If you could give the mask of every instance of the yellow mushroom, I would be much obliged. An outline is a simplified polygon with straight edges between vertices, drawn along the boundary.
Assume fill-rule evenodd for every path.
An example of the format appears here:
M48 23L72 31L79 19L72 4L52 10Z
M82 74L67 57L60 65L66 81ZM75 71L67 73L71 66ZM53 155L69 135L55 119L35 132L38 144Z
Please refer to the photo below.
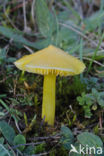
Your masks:
M52 45L51 45L46 48L35 53L28 55L25 56L15 62L16 67L24 71L33 72L31 73L36 73L44 75L43 94L42 112L42 116L49 125L54 125L55 111L55 90L56 76L58 75L63 76L76 75L81 73L85 69L85 65L81 61L74 57L68 54L62 50Z

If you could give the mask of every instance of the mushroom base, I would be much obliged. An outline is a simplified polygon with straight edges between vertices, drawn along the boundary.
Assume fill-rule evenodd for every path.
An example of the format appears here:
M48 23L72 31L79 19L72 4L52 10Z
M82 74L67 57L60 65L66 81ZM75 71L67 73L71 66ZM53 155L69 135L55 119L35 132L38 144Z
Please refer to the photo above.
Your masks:
M45 75L44 77L43 92L43 97L42 112L42 118L50 125L54 125L55 111L55 90L56 86L55 88L56 84L56 75Z

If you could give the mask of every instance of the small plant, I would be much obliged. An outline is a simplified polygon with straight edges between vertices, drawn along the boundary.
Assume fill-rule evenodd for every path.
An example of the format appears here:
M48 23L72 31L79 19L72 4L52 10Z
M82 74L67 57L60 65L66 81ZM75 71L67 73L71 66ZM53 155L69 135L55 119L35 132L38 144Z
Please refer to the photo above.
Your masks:
M33 154L45 151L45 143L41 143L36 146L34 145L37 143L26 143L26 138L25 136L21 134L17 134L16 136L16 134L13 127L11 127L8 123L4 121L0 121L0 132L2 135L2 137L0 137L0 155L3 156L7 156L5 155L11 156L15 155L12 153L18 153L16 154L20 156L22 151L23 155L28 155L32 156L30 155ZM9 147L11 148L8 148ZM11 150L12 149L14 150Z
M69 151L69 155L72 156L80 156L84 155L85 156L89 156L89 154L93 154L97 156L99 155L98 153L100 152L101 155L100 156L103 154L103 143L99 136L96 135L90 132L83 132L77 135L76 138L74 136L72 132L68 127L64 126L62 126L61 129L61 140L60 140L62 145L63 145L65 149Z
M92 76L83 78L83 80L86 85L86 89L89 91L91 91L92 88L94 88L98 90L103 89L103 84L99 82L99 78L93 76L91 77Z
M99 107L97 106L100 106L100 108L104 107L104 92L99 92L94 88L92 88L92 92L88 94L87 95L84 91L81 95L82 96L77 97L77 100L82 107L84 111L85 115L85 117L86 117L90 118L92 115L91 111L94 110L95 110Z
M18 121L20 116L21 116L21 112L16 109L13 108L8 106L1 98L0 100L0 104L5 108L7 112L9 112L12 118L17 122ZM0 115L4 116L6 114L2 113L4 114L0 114ZM2 106L1 108L3 109Z

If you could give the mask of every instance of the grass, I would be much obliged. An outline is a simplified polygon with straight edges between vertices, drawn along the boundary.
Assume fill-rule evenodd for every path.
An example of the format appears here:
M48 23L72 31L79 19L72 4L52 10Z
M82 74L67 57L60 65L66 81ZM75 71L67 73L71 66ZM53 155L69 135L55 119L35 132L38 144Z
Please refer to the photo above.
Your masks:
M78 149L79 144L86 146L86 140L88 140L90 146L95 146L95 142L97 147L101 146L103 148L104 137L103 134L104 94L104 47L103 42L104 38L103 29L103 10L104 12L103 0L101 0L101 5L97 5L89 0L78 3L75 1L63 0L59 1L37 0L33 6L34 0L27 0L25 4L21 1L16 1L8 0L0 2L0 57L0 133L1 131L0 140L0 152L1 156L9 155L12 156L37 156L46 155L53 156L57 155L61 156L65 156L69 155L72 143ZM55 126L53 127L47 125L41 118L41 111L43 88L43 76L26 72L22 72L15 67L14 61L23 56L37 51L49 45L50 44L56 45L60 48L72 55L77 57L86 64L86 68L83 74L73 77L57 77L56 86L56 111ZM75 153L70 153L71 156ZM80 156L77 153L76 156ZM83 141L81 138L83 136Z

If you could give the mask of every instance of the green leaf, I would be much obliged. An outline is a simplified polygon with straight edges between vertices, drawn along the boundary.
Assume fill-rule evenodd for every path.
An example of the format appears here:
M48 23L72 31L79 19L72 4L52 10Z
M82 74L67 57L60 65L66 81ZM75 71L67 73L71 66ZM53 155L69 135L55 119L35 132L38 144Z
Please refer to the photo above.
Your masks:
M1 98L0 100L0 105L1 103L3 107L6 108L7 111L10 111L9 107L7 105Z
M0 156L11 156L10 152L3 146L5 145L0 144Z
M64 0L64 2L67 7L72 13L76 18L76 20L80 20L81 19L80 16L77 11L76 12L74 8L73 10L73 8L68 1ZM71 13L70 12L70 14L71 14Z
M22 145L18 147L17 148L21 151L23 151L25 147L25 146L21 144L26 144L26 140L24 136L20 134L16 136L15 137L13 143L14 141L14 145Z
M60 140L64 147L69 150L70 149L70 145L73 143L74 139L74 137L71 131L68 127L62 126L61 129L61 136L62 134L61 140Z
M36 0L36 17L39 30L41 34L45 37L51 37L53 32L55 28L54 27L55 20L54 20L53 16L49 10L47 5L46 0Z
M93 14L91 15L93 16L91 16L84 20L86 21L84 21L86 28L86 30L93 31L95 30L93 29L96 29L98 27L101 22L102 20L103 22L104 12L104 11L99 11Z
M78 36L77 35L76 33L70 30L65 28L66 27L62 27L59 32L58 35L58 41L61 45L63 41L64 42L71 44L74 43L74 45L76 41Z
M0 116L5 116L5 113L4 112L0 112Z
M4 98L8 95L5 94L0 94L0 98Z
M102 107L104 107L104 92L99 92L98 97L97 95L97 100L98 104Z
M0 139L0 144L4 144L4 138L2 136Z
M80 134L77 136L78 141L84 146L88 145L90 147L94 147L92 146L97 147L103 147L103 143L99 136L95 135L92 133L86 132L84 132Z
M13 141L15 136L15 132L13 128L6 122L4 121L0 121L0 130L3 135L7 141L11 144L13 144Z
M1 49L0 50L0 64L3 64L5 62L6 58L7 52L5 48Z
M68 10L63 10L65 11L60 11L57 16L57 17L59 21L60 22L64 22L68 20L69 20L70 16L70 13L72 13Z
M9 57L7 60L8 63L12 63L16 61L16 58L12 57Z
M34 48L40 49L38 45L36 44L38 43L34 43L29 41L23 37L23 33L21 33L21 32L14 29L9 28L1 26L0 27L0 33L6 37L9 38L13 39L14 42L17 42L23 44L21 45L26 45L31 47Z
M51 43L51 39L49 38L45 39L42 39L35 42L37 49L42 49L46 47Z

